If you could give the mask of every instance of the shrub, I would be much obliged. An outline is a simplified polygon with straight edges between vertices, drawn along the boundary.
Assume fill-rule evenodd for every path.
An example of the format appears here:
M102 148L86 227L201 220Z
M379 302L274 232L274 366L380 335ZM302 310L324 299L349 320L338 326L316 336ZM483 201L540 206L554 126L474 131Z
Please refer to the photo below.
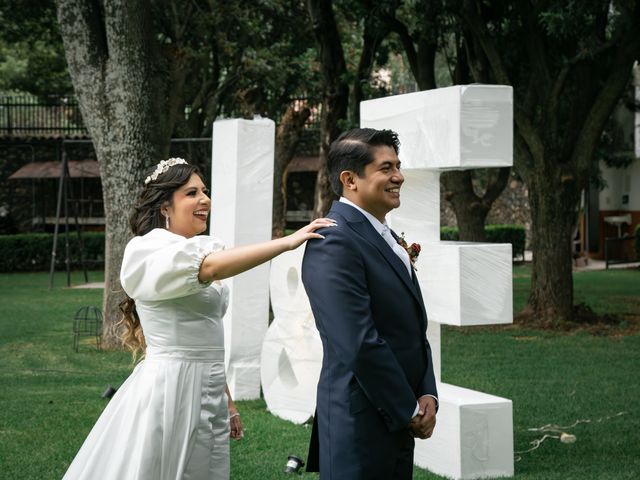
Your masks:
M456 227L441 227L440 232L441 233L440 237L442 241L458 241L459 239L459 235L458 228Z
M487 241L491 243L512 243L512 253L513 259L520 255L524 261L524 256L526 237L526 232L524 226L520 225L489 225L484 228L487 236Z
M520 225L486 225L485 232L488 243L512 243L512 254L513 258L520 256L524 259L524 255L526 236L526 232L524 226ZM452 241L459 241L458 227L441 227L441 240Z
M0 272L46 271L50 268L51 254L53 243L53 234L43 233L33 234L0 235ZM86 232L81 235L84 247L84 258L87 268L98 269L104 268L104 232ZM69 232L69 253L71 268L81 268L79 241L76 232ZM65 263L66 236L63 232L58 237L56 252L56 269L63 268Z

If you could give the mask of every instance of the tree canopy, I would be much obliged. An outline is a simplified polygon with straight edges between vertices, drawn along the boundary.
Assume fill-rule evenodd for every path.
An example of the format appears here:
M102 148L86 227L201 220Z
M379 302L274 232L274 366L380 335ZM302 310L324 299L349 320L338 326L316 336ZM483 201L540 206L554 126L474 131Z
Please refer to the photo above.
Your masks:
M0 92L26 92L37 95L56 94L70 94L73 89L68 71L55 13L55 5L50 1L27 0L21 1L18 9L15 1L0 0L0 71Z

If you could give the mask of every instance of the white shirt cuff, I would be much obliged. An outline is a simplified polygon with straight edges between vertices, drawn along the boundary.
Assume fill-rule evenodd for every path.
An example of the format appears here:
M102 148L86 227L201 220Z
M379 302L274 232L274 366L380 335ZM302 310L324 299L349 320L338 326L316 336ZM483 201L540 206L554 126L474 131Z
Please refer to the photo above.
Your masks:
M418 415L419 409L419 404L420 403L416 402L416 407L413 414L411 418L413 418ZM436 404L436 409L438 408L439 404L438 398L433 395L428 394L423 396L428 396L433 398L435 400Z

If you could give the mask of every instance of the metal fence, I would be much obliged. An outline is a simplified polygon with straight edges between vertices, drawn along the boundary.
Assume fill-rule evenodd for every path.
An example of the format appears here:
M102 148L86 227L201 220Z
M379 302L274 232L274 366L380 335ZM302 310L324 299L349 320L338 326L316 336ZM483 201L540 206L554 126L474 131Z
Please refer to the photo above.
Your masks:
M37 96L26 95L22 96L0 96L0 135L9 136L48 136L87 135L78 103L73 95L57 95Z
M19 137L53 137L88 136L87 130L85 129L79 105L74 95L47 95L43 96L27 95L13 96L0 96L0 136ZM306 97L297 97L289 100L300 108L304 106L309 106L312 113L305 126L307 130L319 130L321 105L308 105ZM191 109L190 105L186 105L184 112L185 119L189 116ZM219 118L226 117L225 112L220 112ZM277 124L281 118L275 118Z

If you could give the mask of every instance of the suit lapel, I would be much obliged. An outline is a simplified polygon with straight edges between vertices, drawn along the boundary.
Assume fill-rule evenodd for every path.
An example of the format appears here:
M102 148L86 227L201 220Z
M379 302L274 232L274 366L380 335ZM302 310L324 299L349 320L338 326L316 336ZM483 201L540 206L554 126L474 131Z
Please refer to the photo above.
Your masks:
M409 276L405 265L400 258L396 255L388 244L365 217L356 209L348 205L338 202L334 202L331 209L341 215L347 220L350 227L360 236L379 251L401 280L412 293L416 299L420 304L420 297L417 289L411 277Z
M420 298L423 298L421 292L418 279L416 274L415 269L412 269L412 280L418 294ZM428 316L427 318L426 308L424 304L424 301L421 301L420 304L421 309L423 313L423 330L427 331L426 330L427 326L426 323Z

